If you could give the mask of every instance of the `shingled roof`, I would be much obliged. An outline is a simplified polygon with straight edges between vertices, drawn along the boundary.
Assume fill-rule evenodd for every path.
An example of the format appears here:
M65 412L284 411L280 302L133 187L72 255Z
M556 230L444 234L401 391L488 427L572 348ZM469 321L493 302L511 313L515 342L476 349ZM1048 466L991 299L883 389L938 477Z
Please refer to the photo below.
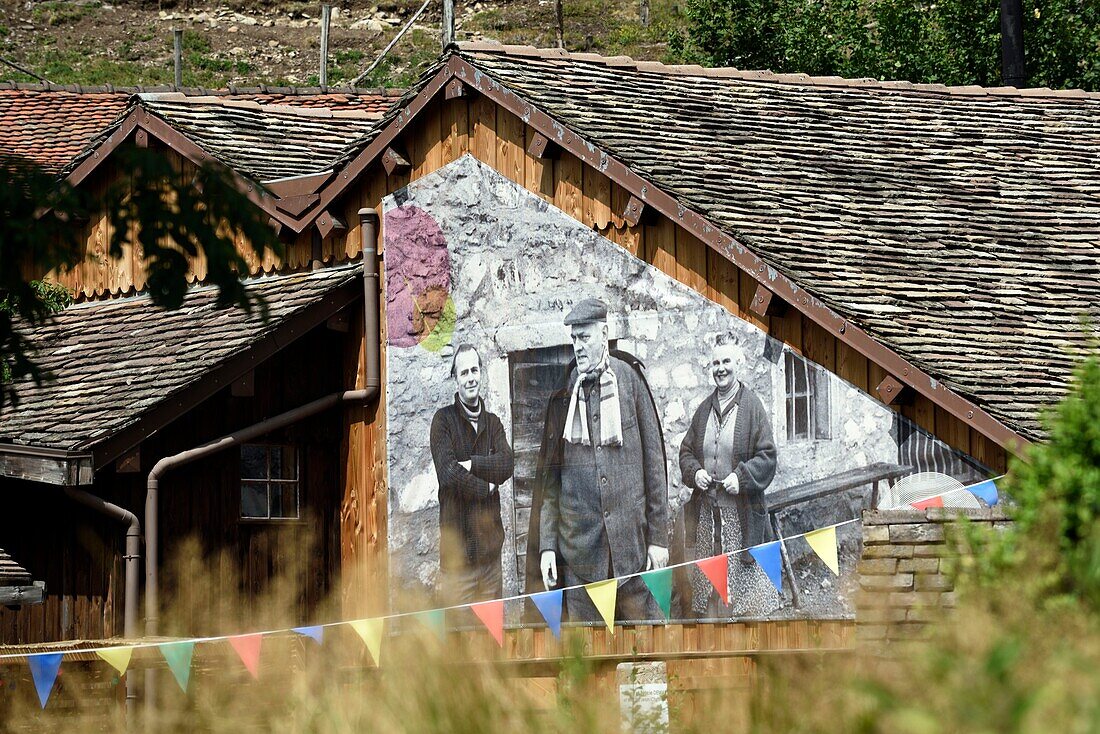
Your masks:
M686 67L487 44L466 44L458 54L478 70L705 217L842 316L1030 440L1044 436L1036 416L1065 392L1076 350L1087 348L1088 340L1079 321L1082 314L1100 315L1100 96L1073 91L961 88Z
M337 89L270 87L240 88L225 90L187 89L175 91L167 87L87 87L44 84L20 84L0 82L0 155L17 156L33 161L50 173L62 173L69 163L126 111L135 95L174 96L183 100L206 99L208 103L250 102L270 108L326 109L336 116L358 116L364 119L378 118L401 96L401 91L376 89ZM291 135L287 143L298 142Z
M0 441L12 445L68 451L84 451L142 420L146 413L160 404L174 401L240 354L254 354L261 346L271 353L279 347L273 336L293 321L295 337L361 295L359 264L303 273L262 277L246 281L249 292L266 300L270 317L265 324L258 312L248 313L238 308L218 308L216 287L200 287L189 291L180 309L166 310L156 307L146 295L69 306L32 334L38 366L54 376L39 387L28 380L16 385L19 403L0 412Z
M178 93L138 95L140 105L163 119L206 151L238 172L261 181L265 181L329 170L345 156L347 149L374 127L382 114L355 108L336 109L267 104L209 96L189 97Z
M0 89L0 156L15 156L32 161L48 172L59 173L69 161L84 149L93 138L127 108L129 95L110 92L79 93L67 90L47 91L40 89Z

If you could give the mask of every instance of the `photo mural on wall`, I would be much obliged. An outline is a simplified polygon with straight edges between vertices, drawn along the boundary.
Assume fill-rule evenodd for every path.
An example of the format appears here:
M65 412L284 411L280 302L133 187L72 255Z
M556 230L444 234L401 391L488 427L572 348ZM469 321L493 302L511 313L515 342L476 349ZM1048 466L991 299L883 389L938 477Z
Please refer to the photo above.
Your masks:
M985 467L942 444L881 403L472 158L465 156L384 200L390 572L394 585L428 591L440 605L460 604L587 583L724 553L856 518L861 511L935 494L988 477ZM676 569L672 618L710 620L850 617L861 538L858 522L838 528L840 577L825 569L802 538L782 544L785 582L780 592L748 552L732 555L727 568L730 603L717 597L709 580L695 567ZM642 580L634 576L617 587L617 620L664 619ZM565 597L566 619L594 623L601 618L582 589ZM522 622L530 612L517 602L509 607L510 622Z

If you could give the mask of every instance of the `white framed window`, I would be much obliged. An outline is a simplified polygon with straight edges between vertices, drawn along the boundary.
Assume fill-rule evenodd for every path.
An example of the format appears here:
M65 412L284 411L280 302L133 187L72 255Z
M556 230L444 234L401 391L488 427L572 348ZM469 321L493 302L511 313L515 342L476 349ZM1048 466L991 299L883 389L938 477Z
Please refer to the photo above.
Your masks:
M829 373L819 366L790 351L785 351L785 396L786 436L788 441L826 439L831 437L831 423L829 393Z
M246 444L241 447L240 466L241 497L240 514L241 520L300 520L300 484L298 451L295 446L282 444Z

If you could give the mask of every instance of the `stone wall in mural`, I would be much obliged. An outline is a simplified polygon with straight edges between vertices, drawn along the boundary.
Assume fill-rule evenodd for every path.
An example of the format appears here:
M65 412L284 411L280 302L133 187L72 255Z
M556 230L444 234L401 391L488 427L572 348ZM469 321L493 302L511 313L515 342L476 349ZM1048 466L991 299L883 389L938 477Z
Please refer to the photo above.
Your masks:
M416 182L386 200L384 220L391 579L403 586L420 586L448 605L631 574L651 566L700 558L848 520L870 505L891 505L903 487L940 491L983 478L987 473L970 458L954 453L873 399L468 156ZM828 572L801 539L784 544L782 594L744 552L729 563L730 605L722 604L698 570L677 572L673 617L701 619L847 616L860 537L858 523L839 529L840 577ZM620 618L646 619L661 616L637 577L617 590ZM589 598L566 593L567 614L576 622L594 618Z

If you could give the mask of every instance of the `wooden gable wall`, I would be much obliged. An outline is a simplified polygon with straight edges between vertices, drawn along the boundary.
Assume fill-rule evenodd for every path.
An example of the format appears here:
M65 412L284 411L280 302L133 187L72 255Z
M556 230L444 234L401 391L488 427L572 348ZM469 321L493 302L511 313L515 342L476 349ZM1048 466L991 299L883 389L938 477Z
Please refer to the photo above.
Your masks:
M748 310L758 282L668 218L631 227L621 216L630 195L606 176L565 151L552 158L534 158L526 152L536 132L523 121L482 95L443 100L441 95L425 107L399 140L413 167L388 176L378 162L343 196L341 209L348 226L316 244L311 229L289 242L284 261L268 256L264 261L250 260L253 273L310 268L315 259L328 263L357 259L361 253L357 211L363 206L381 211L382 198L468 152L600 234L765 331L870 394L888 373L791 307L783 315L760 318ZM342 597L345 615L377 613L385 606L387 507L384 396L375 407L345 411L341 456L340 540L342 561ZM118 264L103 256L110 233L102 217L86 225L89 259L71 272L57 277L83 298L113 297L144 286L141 262L130 253ZM969 454L999 473L1006 468L1006 450L919 395L896 409L951 446ZM345 388L363 387L362 315L352 322L350 343L344 364ZM201 281L205 274L201 258L193 263L193 278ZM106 187L108 173L87 185ZM177 164L184 173L192 164L176 157Z

